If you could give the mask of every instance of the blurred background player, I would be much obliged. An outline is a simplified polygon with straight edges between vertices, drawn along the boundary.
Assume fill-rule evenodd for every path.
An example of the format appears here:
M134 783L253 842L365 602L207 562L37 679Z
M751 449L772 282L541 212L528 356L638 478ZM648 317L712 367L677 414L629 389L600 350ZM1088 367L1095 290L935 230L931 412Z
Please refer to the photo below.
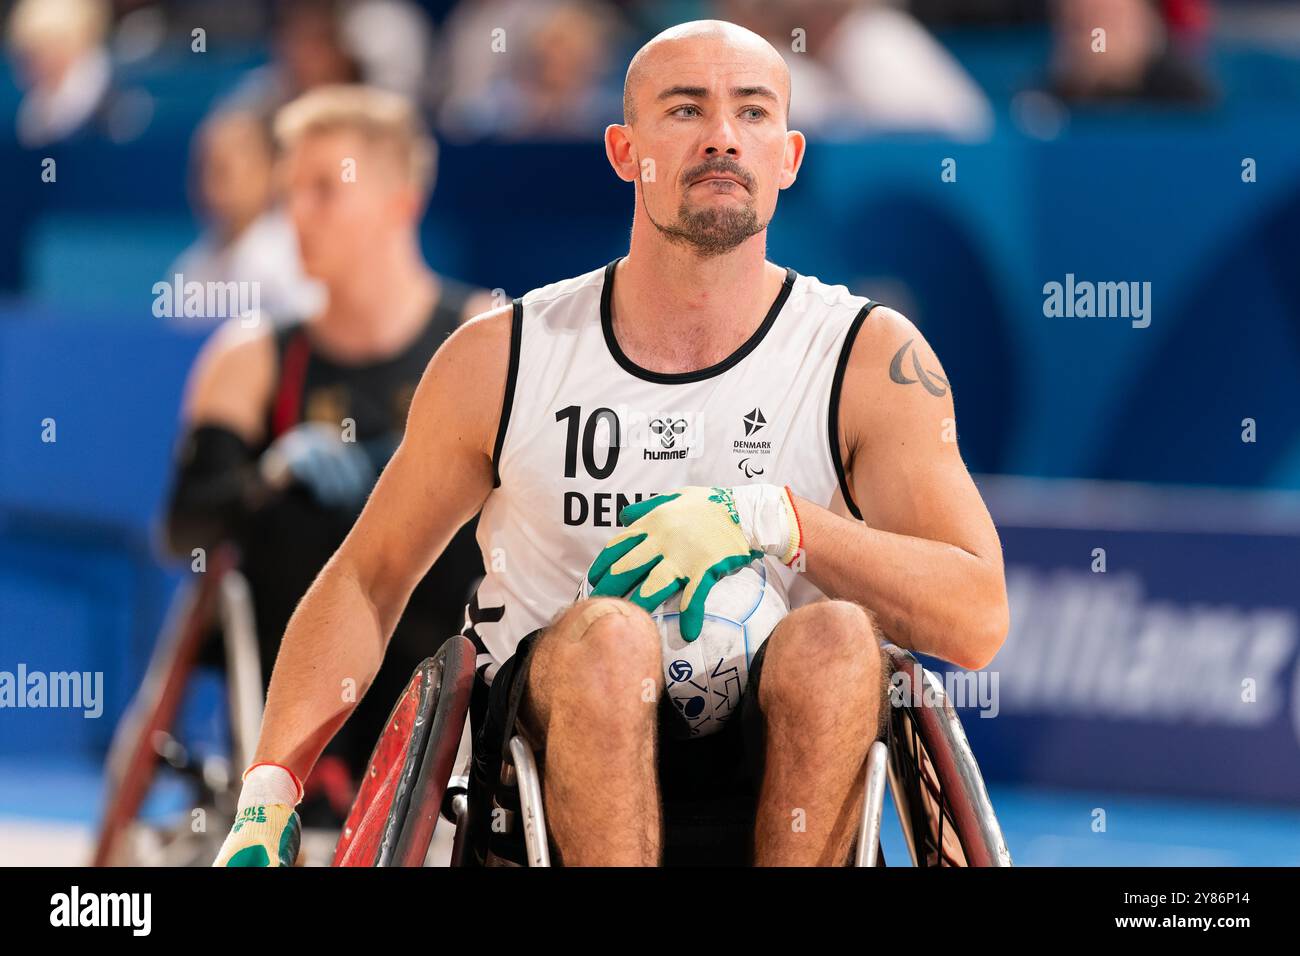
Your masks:
M181 555L229 538L238 542L253 595L265 679L269 679L280 637L299 598L345 536L402 433L413 389L435 350L460 321L491 303L488 296L432 272L421 257L415 231L432 181L434 150L408 101L395 94L358 86L333 86L315 90L286 107L276 119L276 133L282 147L286 205L300 239L304 266L328 291L324 310L278 329L232 320L207 343L191 374L183 415L185 430L167 521L169 545ZM332 810L345 814L351 796L346 777L359 775L392 703L417 663L457 629L466 594L482 567L468 526L419 586L393 637L388 665L362 700L355 732L342 736L307 791L323 793Z

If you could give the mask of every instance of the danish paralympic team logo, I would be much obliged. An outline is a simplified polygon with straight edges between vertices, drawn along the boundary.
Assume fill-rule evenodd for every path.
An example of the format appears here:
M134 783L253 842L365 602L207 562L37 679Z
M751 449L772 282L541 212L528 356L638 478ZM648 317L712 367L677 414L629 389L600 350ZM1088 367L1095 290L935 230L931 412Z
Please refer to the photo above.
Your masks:
M771 453L771 442L763 439L757 439L753 437L768 424L762 409L755 407L741 418L745 438L733 440L733 452L745 455L736 463L739 469L748 479L764 475L765 469L757 458Z

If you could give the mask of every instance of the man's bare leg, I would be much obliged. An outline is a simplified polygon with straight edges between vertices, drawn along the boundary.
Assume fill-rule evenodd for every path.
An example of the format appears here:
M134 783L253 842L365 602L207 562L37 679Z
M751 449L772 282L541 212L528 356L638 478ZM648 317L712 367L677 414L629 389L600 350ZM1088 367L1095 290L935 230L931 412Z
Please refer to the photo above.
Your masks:
M766 723L765 769L758 804L755 834L755 865L844 865L859 821L866 752L877 734L885 690L880 645L870 615L857 604L826 600L791 611L768 638L758 695Z
M631 603L619 599L599 598L576 603L545 631L534 648L522 707L525 729L544 746L542 777L548 829L559 856L566 866L599 865L658 866L661 850L661 808L657 774L657 707L663 684L659 633L649 615Z

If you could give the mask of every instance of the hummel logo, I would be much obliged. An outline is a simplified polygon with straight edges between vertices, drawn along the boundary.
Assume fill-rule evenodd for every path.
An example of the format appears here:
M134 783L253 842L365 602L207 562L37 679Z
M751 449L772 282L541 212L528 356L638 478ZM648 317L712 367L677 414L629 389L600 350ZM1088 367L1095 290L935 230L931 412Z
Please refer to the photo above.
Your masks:
M755 408L748 413L743 418L744 430L746 437L761 429L767 423L760 408Z
M916 377L908 378L903 370L903 363L913 340L909 339L898 351L891 361L889 373L893 382L900 384L909 384L920 382L927 392L935 396L944 396L949 386L948 381L938 373L924 370L914 349L911 356L911 365Z
M678 435L684 434L687 427L686 419L653 419L649 426L651 432L659 437L664 448L672 448Z

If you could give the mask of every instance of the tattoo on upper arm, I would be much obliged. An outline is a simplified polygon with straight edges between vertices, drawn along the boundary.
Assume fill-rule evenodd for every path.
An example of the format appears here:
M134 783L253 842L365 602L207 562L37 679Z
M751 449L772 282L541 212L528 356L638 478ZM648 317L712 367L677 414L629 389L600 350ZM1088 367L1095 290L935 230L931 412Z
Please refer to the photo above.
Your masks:
M949 382L939 373L923 369L916 349L912 348L913 339L909 339L898 351L891 360L889 372L891 380L896 383L905 385L919 382L927 392L935 396L944 396L949 388ZM911 365L916 377L909 379L903 367L910 349L911 353Z

